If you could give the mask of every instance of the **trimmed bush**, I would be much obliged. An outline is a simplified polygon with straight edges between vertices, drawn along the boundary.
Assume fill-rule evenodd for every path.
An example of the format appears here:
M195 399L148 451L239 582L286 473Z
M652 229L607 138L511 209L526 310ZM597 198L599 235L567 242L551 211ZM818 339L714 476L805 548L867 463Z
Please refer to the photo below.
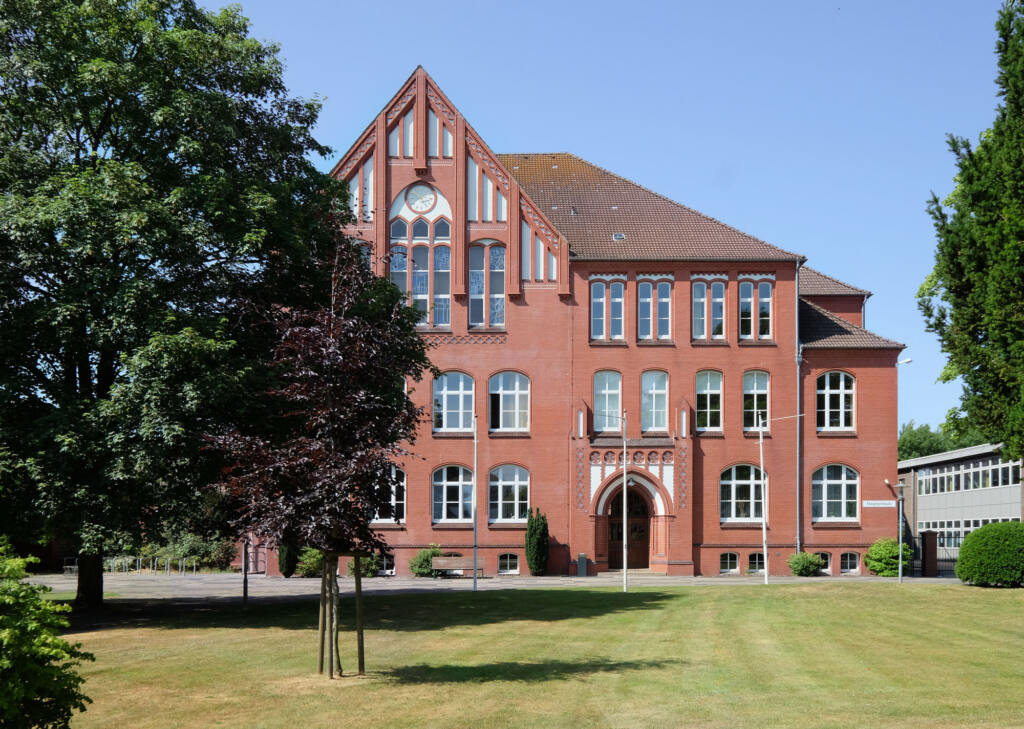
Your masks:
M895 538L880 538L871 545L864 557L864 565L876 575L889 577L898 575L899 565L899 541ZM904 544L903 553L903 566L904 574L908 573L912 562L913 549L910 545Z
M298 548L293 545L284 543L279 543L277 548L278 556L278 567L283 577L287 578L292 576L296 570L299 553Z
M957 577L966 583L979 586L1021 587L1024 583L1024 522L1000 522L987 524L968 534L961 545L955 570Z
M544 516L537 507L535 516L531 511L528 516L525 540L525 554L530 573L535 576L542 575L546 572L549 553L549 534L546 516Z
M431 561L433 557L441 556L442 553L439 544L431 544L429 548L421 550L414 557L410 559L409 565L411 573L415 576L422 577L436 577L439 573L432 568Z
M377 554L373 554L368 557L361 558L360 563L360 567L361 577L368 578L377 576L378 572L381 568L381 557ZM350 558L347 568L347 573L350 577L355 575L355 558Z
M295 573L301 577L317 577L321 576L323 567L323 553L316 549L311 547L305 547L300 552L297 559Z
M798 552L789 557L788 564L794 576L815 576L819 575L824 567L824 561L816 554L805 552Z

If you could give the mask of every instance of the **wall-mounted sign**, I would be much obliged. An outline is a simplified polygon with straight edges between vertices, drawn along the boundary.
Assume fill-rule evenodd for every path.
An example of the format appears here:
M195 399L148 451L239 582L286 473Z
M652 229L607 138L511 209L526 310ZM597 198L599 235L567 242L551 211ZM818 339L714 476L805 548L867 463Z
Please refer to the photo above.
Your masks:
M864 508L895 508L897 504L896 500L864 500L862 503Z

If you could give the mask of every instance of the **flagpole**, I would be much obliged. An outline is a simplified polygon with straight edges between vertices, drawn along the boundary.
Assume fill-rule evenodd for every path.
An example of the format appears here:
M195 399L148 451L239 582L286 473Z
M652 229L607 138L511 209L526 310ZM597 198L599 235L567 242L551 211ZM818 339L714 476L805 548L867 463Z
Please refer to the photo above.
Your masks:
M622 503L622 562L623 584L623 593L628 592L628 562L627 558L628 550L628 504L627 500L628 482L628 458L626 434L627 417L624 409L621 420L623 444L623 480Z
M473 531L473 591L477 591L478 559L478 535L477 502L478 478L478 453L477 416L474 412L473 417L473 472L472 509Z

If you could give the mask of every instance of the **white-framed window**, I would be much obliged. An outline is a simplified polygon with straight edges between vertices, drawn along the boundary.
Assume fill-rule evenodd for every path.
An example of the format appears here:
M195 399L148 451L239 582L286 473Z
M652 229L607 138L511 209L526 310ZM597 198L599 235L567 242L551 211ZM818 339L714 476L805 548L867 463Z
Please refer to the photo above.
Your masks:
M696 376L696 429L699 431L722 430L721 410L722 380L722 373L715 371L699 371Z
M640 281L637 286L637 339L642 340L651 340L655 338L662 340L671 339L671 283L666 281L655 283L647 281Z
M641 383L642 407L642 431L668 431L668 373L660 371L647 371L642 374Z
M499 244L473 244L469 249L469 327L505 327L505 248Z
M760 520L762 516L763 492L763 475L758 467L750 464L739 464L722 471L720 478L720 520L728 521Z
M692 339L725 339L725 282L716 280L709 283L704 281L694 281L691 285L691 295Z
M518 555L511 553L500 554L498 561L498 574L519 575L519 560Z
M380 554L381 560L381 566L377 573L380 576L395 576L395 559L393 554L387 552L383 552Z
M392 521L401 523L405 521L406 495L406 476L404 471L392 465L392 476L395 481L392 488L390 501L392 514L390 517L386 516L382 516L380 512L374 515L374 521Z
M859 554L854 552L841 553L840 564L840 572L844 574L859 573Z
M691 285L692 339L703 339L707 338L706 321L707 283L702 281L695 281Z
M433 249L434 255L433 317L435 326L450 326L450 248L446 246L438 246Z
M529 513L529 475L525 468L513 465L504 465L492 469L489 474L489 521L494 522L513 522L526 521Z
M763 551L749 554L748 559L748 573L752 574L763 573L765 568Z
M451 223L442 217L431 223L423 218L417 218L410 224L402 218L395 218L389 224L390 254L390 279L404 295L408 304L416 309L420 314L419 325L450 328L451 252L449 245L451 237Z
M841 464L829 464L814 471L812 475L812 521L857 521L858 515L859 473L851 467Z
M590 336L592 340L608 339L615 340L624 340L624 298L625 284L619 280L608 283L600 281L591 282L590 295L591 295Z
M529 402L530 380L524 375L518 372L506 371L492 376L489 381L489 429L493 431L517 431L524 432L529 430Z
M745 281L740 283L739 290L739 335L741 339L752 339L756 336L760 339L770 339L772 335L772 294L773 284L769 281L754 282Z
M769 373L762 371L750 371L743 374L743 427L744 431L768 430Z
M852 430L854 426L854 399L855 381L853 377L847 373L839 371L829 371L817 377L817 430Z
M596 432L619 432L621 428L621 374L614 371L600 371L594 374L594 428Z
M472 473L468 468L450 465L436 469L432 476L432 518L433 522L452 521L472 521L472 492L473 484Z
M827 552L818 552L816 554L822 562L821 572L827 574L831 574L831 554Z
M710 303L711 312L710 319L710 333L712 339L721 339L725 338L725 332L724 328L725 318L725 283L720 281L714 281L710 287L711 292Z
M433 385L433 426L435 431L472 431L474 383L470 376L459 372L447 372L435 379Z
M728 552L720 554L720 574L729 574L738 573L739 569L739 559L737 554L732 552Z

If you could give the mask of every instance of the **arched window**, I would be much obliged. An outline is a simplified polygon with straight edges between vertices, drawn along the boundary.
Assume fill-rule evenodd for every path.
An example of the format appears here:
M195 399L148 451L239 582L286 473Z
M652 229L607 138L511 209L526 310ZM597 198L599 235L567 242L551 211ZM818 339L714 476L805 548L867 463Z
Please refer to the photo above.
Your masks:
M504 465L492 469L489 474L489 520L493 522L510 521L525 521L529 513L529 474L524 468L513 465Z
M426 220L421 218L414 221L412 228L412 236L414 240L429 240L429 225Z
M764 556L764 552L749 553L748 560L748 574L752 574L763 573L765 569Z
M648 281L642 281L637 284L637 336L638 340L663 339L670 339L671 283L664 281L654 284Z
M605 283L599 281L591 283L591 322L590 339L603 339L605 336L605 307L606 287Z
M822 565L821 572L827 574L831 574L831 557L830 553L826 552L819 552L815 554L821 559Z
M621 431L621 375L614 371L598 371L594 377L594 428L596 432L602 432Z
M433 249L434 254L433 269L434 280L433 295L433 317L435 326L450 326L450 249L446 246L438 246Z
M739 569L739 565L738 554L731 552L727 552L720 555L720 574L727 574L738 573Z
M706 330L706 319L705 315L707 292L707 283L700 281L692 282L691 289L692 339L705 339L707 335Z
M505 250L502 246L487 242L469 247L469 327L503 327L505 323Z
M817 379L817 430L852 430L854 426L854 392L855 382L853 377L845 372L831 371L820 375Z
M756 283L749 281L740 282L739 291L739 338L744 339L752 339L755 335L760 339L770 339L772 335L772 313L771 306L773 285L771 281L763 281ZM757 323L755 329L755 310Z
M451 237L451 224L447 219L437 218L432 225L428 218L418 217L410 223L401 216L392 218L389 226L391 253L389 278L405 296L407 303L419 312L419 325L448 328L451 324L451 251L449 244ZM402 215L409 216L408 190L397 197L392 209L392 215L397 211L394 206L401 202ZM439 192L431 188L434 199L444 200Z
M511 553L507 553L499 555L498 566L498 574L510 574L515 575L519 574L519 560L518 555Z
M440 219L434 222L434 236L435 240L442 239L450 239L451 235L451 227L449 222L444 219Z
M404 242L408 236L408 229L407 224L403 219L399 218L391 221L390 234L392 241L398 240Z
M412 281L412 306L420 312L419 324L428 324L429 308L428 304L429 284L429 250L427 246L418 245L413 247L411 259L412 267L411 275Z
M469 469L458 466L444 466L434 471L432 477L432 518L433 522L450 521L470 521L472 517L472 490L473 484L472 473Z
M403 246L394 246L391 248L390 271L391 282L402 292L403 296L407 295L408 291L407 284L407 268L408 266L406 248Z
M761 371L745 372L743 378L743 427L745 431L768 430L768 412L769 376L767 372Z
M721 373L716 371L699 371L696 377L696 427L698 431L715 430L722 430L721 410L722 378Z
M440 375L433 383L433 422L435 431L472 431L473 397L473 379L467 375L459 372L451 372Z
M494 431L529 431L529 380L525 375L515 372L502 372L491 377L489 381L489 428Z
M859 572L859 554L854 552L841 553L840 566L840 572L846 574Z
M624 291L625 285L621 282L612 282L609 287L609 314L608 333L610 339L624 339Z
M724 326L725 316L725 282L717 281L711 284L711 338L716 339L723 339L725 336Z
M720 517L722 521L743 520L760 520L762 516L763 492L763 474L758 467L748 464L739 464L727 469L720 474Z
M643 372L641 382L642 408L641 426L643 431L668 431L668 373L660 371Z
M831 464L817 469L812 476L812 521L855 521L858 516L859 475L857 471L843 464Z

